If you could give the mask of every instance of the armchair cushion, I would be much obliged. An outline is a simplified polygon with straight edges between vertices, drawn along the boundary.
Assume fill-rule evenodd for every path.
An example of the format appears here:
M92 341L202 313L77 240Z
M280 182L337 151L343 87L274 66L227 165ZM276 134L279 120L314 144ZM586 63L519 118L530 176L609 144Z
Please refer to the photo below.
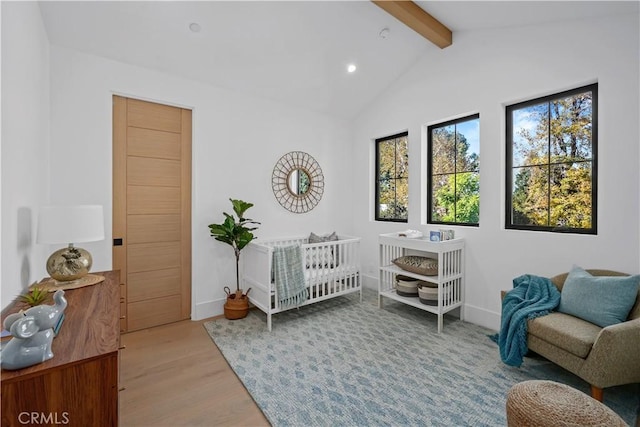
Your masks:
M599 326L604 327L623 322L626 320L635 302L638 291L640 276L615 277L611 276L593 276L588 272L575 265L567 277L562 290L560 303L558 311L566 314L575 316Z
M601 328L593 324L578 318L562 313L554 312L528 321L528 333L569 352L580 358L586 358L592 348L601 329Z

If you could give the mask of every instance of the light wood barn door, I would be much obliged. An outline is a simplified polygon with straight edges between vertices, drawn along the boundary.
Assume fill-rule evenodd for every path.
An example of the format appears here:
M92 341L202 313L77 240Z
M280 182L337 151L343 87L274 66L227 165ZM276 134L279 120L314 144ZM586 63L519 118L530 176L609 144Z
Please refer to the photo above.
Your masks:
M190 110L132 99L113 96L113 268L121 271L122 288L121 311L123 315L121 326L123 332L137 330L190 318L191 302L191 130L192 122Z

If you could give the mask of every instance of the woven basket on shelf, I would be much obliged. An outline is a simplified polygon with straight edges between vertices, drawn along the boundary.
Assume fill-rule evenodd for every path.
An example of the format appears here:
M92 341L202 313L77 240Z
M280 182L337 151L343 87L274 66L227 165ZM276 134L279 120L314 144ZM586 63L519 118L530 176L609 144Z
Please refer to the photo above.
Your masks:
M434 283L422 282L418 286L419 299L422 304L429 305L438 305L438 285ZM449 298L450 290L449 286L443 286L442 292L443 296L443 300L447 300Z
M418 296L418 285L421 280L410 277L402 275L395 275L395 283L396 293L401 296L412 297Z

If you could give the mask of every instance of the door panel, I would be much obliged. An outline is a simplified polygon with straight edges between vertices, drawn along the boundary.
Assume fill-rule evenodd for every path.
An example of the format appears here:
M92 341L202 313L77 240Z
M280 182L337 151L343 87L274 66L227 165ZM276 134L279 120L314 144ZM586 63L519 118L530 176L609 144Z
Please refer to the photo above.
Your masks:
M113 121L113 239L122 239L122 245L113 246L113 267L120 270L124 281L124 305L126 313L122 328L131 331L190 318L191 298L191 110L114 96Z
M168 323L175 322L175 319L181 317L180 308L180 296L170 296L135 302L128 303L128 321L129 331L137 330Z
M161 270L148 271L137 273L129 273L129 284L130 288L129 299L130 302L136 302L147 299L175 295L179 293L180 287L180 268L170 268Z
M127 211L129 215L144 214L181 214L181 193L180 188L172 187L131 186L127 186L127 203L128 207Z
M178 241L181 237L180 214L173 214L171 215L130 215L127 224L127 234L129 244L140 243L146 243L166 241Z
M181 159L181 135L176 133L140 128L131 127L128 129L127 142L127 155L170 159L177 160Z
M128 99L127 118L128 122L128 126L133 127L180 133L182 129L181 118L181 109L174 107L132 99Z
M180 242L159 242L161 243L129 244L127 261L129 274L137 272L165 269L166 268L180 267Z
M179 187L181 182L180 171L181 173L181 165L179 160L172 160L133 156L129 156L127 167L127 181L128 185L154 186L160 186Z

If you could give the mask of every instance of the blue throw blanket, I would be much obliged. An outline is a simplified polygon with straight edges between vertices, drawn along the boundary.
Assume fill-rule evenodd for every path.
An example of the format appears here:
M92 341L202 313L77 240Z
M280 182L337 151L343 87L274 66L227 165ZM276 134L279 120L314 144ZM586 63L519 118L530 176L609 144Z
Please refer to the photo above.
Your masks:
M560 301L560 293L553 283L547 278L531 275L523 275L513 279L514 288L506 294L502 302L502 312L501 327L498 338L498 344L502 361L509 365L519 367L523 361L523 357L528 350L527 343L527 320L547 314L558 306Z
M308 290L306 286L303 268L301 247L298 245L282 246L274 248L273 259L273 268L276 287L278 294L278 299L282 307L293 306L298 306L308 299Z

